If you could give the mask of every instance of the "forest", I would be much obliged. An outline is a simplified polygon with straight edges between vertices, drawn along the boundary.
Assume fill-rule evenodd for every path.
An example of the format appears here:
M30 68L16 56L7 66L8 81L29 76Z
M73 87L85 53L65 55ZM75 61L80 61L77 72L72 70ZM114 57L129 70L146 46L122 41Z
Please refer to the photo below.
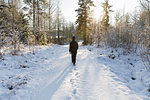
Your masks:
M113 5L110 5L108 0L106 0L100 5L103 9L103 16L101 16L100 20L96 21L92 16L92 7L95 6L93 1L89 0L79 0L79 8L76 9L77 14L77 18L76 22L67 22L62 13L60 7L59 1L53 0L22 0L24 1L16 0L2 0L0 3L0 49L4 47L10 47L14 54L20 49L20 45L46 45L52 43L62 44L66 43L70 41L73 35L77 35L79 39L83 39L83 44L88 45L97 44L98 47L103 45L108 46L115 48L123 48L127 50L135 52L140 49L142 56L150 62L149 53L150 55L150 33L149 35L150 27L149 29L150 23L150 0L139 0L140 9L135 9L134 13L131 14L118 11L119 12L113 12ZM115 21L111 25L109 21L110 13L115 13ZM1 56L5 53L1 51Z
M87 62L92 62L90 51L91 52L97 53L99 50L98 55L103 55L102 53L110 49L112 54L107 57L114 59L121 57L121 59L126 59L117 53L121 49L123 55L135 54L141 58L141 66L145 66L140 69L141 73L144 67L149 74L150 70L150 0L138 0L139 6L135 8L134 12L130 13L120 10L114 11L113 9L114 5L111 5L111 0L102 0L102 4L99 4L103 10L99 15L99 19L95 19L93 15L93 8L96 7L94 0L78 0L78 8L73 12L76 12L76 22L67 21L61 9L61 0L0 0L0 67L6 65L1 62L5 62L7 55L11 55L12 58L18 56L24 56L24 51L30 51L31 54L37 56L34 59L38 62L36 58L44 59L48 59L48 55L55 58L49 59L54 60L47 65L51 65L53 61L54 61L57 66L58 62L56 62L57 57L62 58L55 54L55 49L61 54L66 54L67 55L62 57L70 57L66 52L67 48L64 46L68 46L73 36L75 36L80 45L81 48L79 53L80 59L86 55L89 59L88 58ZM53 89L52 90L51 96L47 98L52 98L53 95L59 87L68 74L65 74L65 69L59 69L58 66L58 70L64 70L64 73L62 73L62 78L55 83L49 85L49 89ZM43 50L41 46L49 47L51 53L47 53L47 48L42 56L35 52L39 50ZM87 98L73 99L74 100L98 100L100 99L86 99ZM126 100L149 100L147 99L133 99L129 98ZM111 16L112 12L114 16L113 22L110 21ZM18 65L26 69L29 66L25 65ZM136 78L132 76L133 73L131 72L131 79L136 81ZM148 89L146 91L150 92L150 85L145 87ZM72 93L73 95L77 94L75 88ZM92 46L95 46L97 51L93 51ZM130 62L130 65L135 68L134 64ZM72 77L77 77L79 73L77 73ZM5 82L1 81L1 76L0 78L0 83L4 84ZM70 98L61 100L72 100L70 96ZM140 80L146 80L141 76ZM73 84L72 80L69 77L71 84ZM114 100L125 100L123 99L111 99ZM67 71L66 69L66 73L72 72L73 71ZM102 59L101 57L100 59L105 61L105 57ZM25 64L30 61L25 60ZM112 61L107 60L108 64ZM150 84L150 83L146 81L145 84ZM70 65L65 65L65 61L63 66L68 66ZM63 62L60 58L58 61ZM33 99L22 99L25 100L31 100ZM138 62L137 58L134 62ZM102 74L106 74L106 73L102 71ZM41 100L37 98L33 100ZM103 100L111 100L106 98ZM7 100L14 100L12 99L4 99ZM56 90L52 88L55 86ZM47 99L40 99L43 100L49 100ZM119 55L115 56L115 53ZM84 64L81 59L80 61ZM28 84L26 83L20 83L23 84ZM69 62L66 60L67 64ZM122 64L119 62L120 66ZM12 90L9 86L8 88ZM90 67L90 63L88 67ZM103 50L100 49L107 49ZM1 93L0 98L1 100ZM127 59L130 60L130 58Z

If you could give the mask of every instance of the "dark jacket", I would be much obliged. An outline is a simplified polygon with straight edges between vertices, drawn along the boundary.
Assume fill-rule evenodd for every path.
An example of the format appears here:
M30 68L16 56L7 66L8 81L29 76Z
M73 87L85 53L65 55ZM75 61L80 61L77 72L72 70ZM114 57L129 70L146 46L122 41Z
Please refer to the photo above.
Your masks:
M70 51L73 55L73 53L77 53L78 47L78 43L74 40L70 42L69 53Z

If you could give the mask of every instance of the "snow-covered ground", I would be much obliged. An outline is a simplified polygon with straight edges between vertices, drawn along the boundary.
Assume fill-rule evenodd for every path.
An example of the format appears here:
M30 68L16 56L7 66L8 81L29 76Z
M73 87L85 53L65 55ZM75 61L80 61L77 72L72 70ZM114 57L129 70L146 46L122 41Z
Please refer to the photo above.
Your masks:
M36 47L35 55L27 52L20 56L5 55L3 60L0 61L0 100L150 100L150 93L148 90L150 83L150 72L146 71L144 66L140 57L135 54L130 54L122 55L123 50L119 49L115 50L111 49L97 48L93 46L80 46L77 57L77 61L76 66L72 66L70 55L68 51L68 45L58 46L60 45L53 45L51 46L42 46Z

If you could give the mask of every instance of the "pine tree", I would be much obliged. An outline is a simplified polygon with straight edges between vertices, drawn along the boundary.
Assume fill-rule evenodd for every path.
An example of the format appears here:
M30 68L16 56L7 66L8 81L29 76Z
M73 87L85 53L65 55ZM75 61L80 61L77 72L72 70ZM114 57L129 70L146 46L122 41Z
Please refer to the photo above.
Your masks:
M83 43L85 46L88 42L87 37L87 32L90 27L89 27L92 17L90 15L91 12L90 9L91 11L90 7L94 6L93 1L91 0L79 0L79 4L78 2L79 7L76 11L77 13L77 17L78 17L76 21L77 27L77 32L83 36Z
M28 12L27 16L28 16L29 19L32 19L33 23L32 24L33 26L32 31L35 36L36 31L35 33L36 28L35 24L36 16L36 0L23 0L24 3L28 5L29 6L25 6L23 9L23 10Z
M56 27L57 33L56 31L57 35L56 34L57 38L57 43L60 44L61 44L60 37L60 36L62 29L61 30L62 22L62 18L63 20L61 11L60 6L60 1L58 1L57 5L56 18Z
M52 27L52 17L55 10L55 6L56 7L52 1L53 0L49 0L48 9L49 13L48 11L49 15L48 18L49 16L49 31L51 31Z
M109 5L108 1L110 0L105 0L103 4L102 2L102 6L104 11L104 15L102 19L101 23L103 27L103 30L106 31L107 31L108 28L110 24L109 23L109 13L114 11L111 10L111 7L113 6Z

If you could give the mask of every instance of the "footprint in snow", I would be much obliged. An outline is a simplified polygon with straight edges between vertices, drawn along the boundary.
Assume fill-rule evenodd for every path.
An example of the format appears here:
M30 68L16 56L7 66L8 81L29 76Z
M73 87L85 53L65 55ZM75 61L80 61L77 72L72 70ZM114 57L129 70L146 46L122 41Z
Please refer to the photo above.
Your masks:
M77 67L74 67L73 70L77 70Z
M80 74L78 72L74 75L78 78L80 77Z
M77 92L77 90L75 88L72 93L73 94L75 95Z
M70 83L73 84L75 83L75 79L70 79Z

